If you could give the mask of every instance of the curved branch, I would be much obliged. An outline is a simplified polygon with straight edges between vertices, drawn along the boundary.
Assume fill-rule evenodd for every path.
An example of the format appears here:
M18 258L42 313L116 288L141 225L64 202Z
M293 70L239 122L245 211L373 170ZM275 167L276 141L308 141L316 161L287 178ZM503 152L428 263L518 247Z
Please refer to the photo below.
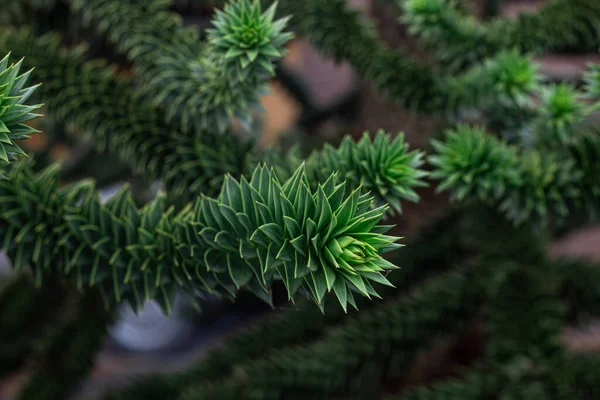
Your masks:
M168 3L163 1L142 2L138 1L125 2L113 0L71 0L73 10L82 12L85 21L92 23L99 33L108 35L109 39L133 61L136 74L141 78L143 89L154 104L166 110L166 124L175 119L179 121L184 132L193 131L198 134L208 129L221 133L227 131L234 116L244 123L250 123L253 108L259 107L259 96L267 91L266 80L274 76L274 65L286 52L284 45L291 39L291 34L284 32L288 18L274 20L275 4L261 14L260 2L250 0L235 0L217 13L213 22L214 28L208 31L208 43L203 43L197 28L183 26L181 18L167 11Z
M533 52L540 54L549 50L558 50L570 47L583 48L594 50L600 45L600 3L594 0L550 0L535 13L520 15L517 19L495 18L488 23L481 22L473 16L464 14L458 9L455 0L396 0L397 4L404 10L402 21L409 25L409 32L417 35L434 50L442 63L455 70L480 62L500 51L517 48L522 52Z

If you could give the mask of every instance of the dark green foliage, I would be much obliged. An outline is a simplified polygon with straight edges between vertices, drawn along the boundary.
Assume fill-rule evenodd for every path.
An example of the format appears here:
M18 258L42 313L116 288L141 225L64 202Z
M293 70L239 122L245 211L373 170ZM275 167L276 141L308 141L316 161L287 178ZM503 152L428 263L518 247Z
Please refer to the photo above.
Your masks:
M279 2L279 10L282 14L295 16L290 24L296 32L307 38L328 56L350 63L356 71L395 101L413 110L427 114L437 113L454 115L457 107L479 107L486 102L496 104L504 102L508 93L503 92L498 96L497 87L514 69L515 65L505 62L507 53L511 53L517 43L526 43L522 50L527 51L582 44L580 38L585 37L587 43L597 47L599 43L597 26L600 19L600 6L593 0L568 1L568 6L562 1L552 2L542 13L520 19L517 23L507 20L499 20L496 33L489 37L498 44L490 46L478 36L471 37L469 41L457 40L455 44L465 47L454 53L445 41L440 46L440 53L456 54L458 60L471 66L462 75L449 74L453 66L445 60L441 64L443 68L438 68L418 60L399 49L388 49L379 39L373 27L362 22L359 12L348 9L346 2L342 0L334 0L324 3L317 0L296 1L286 0ZM408 5L412 3L427 5L440 3L444 11L450 7L445 0L402 1ZM473 26L461 20L456 23L459 28ZM442 34L442 38L449 41L453 39L452 35ZM507 68L506 72L498 72L498 65ZM490 80L495 76L499 78L498 83ZM506 27L511 29L507 35Z
M583 173L579 184L579 188L581 195L579 202L581 208L585 209L586 213L596 222L600 216L597 200L600 195L600 166L597 159L600 155L600 139L597 132L591 132L586 134L582 134L574 141L566 147L567 156L575 161L575 168Z
M544 369L556 362L559 367L562 357L562 346L560 335L566 307L558 297L561 286L561 280L555 269L541 262L536 265L526 266L520 264L499 266L505 276L495 288L489 281L487 289L492 297L484 309L484 319L489 342L486 351L489 361L505 366L509 374L527 374L536 369L535 373L547 373ZM515 323L515 312L518 312L518 323Z
M316 399L328 399L336 393L369 387L362 379L369 379L369 369L375 368L385 375L395 375L409 365L419 350L443 335L460 330L467 318L473 315L478 303L477 292L470 282L469 274L456 271L436 278L404 296L383 304L371 313L363 313L342 326L330 328L323 338L305 346L292 347L273 354L260 361L252 361L237 367L233 373L230 381L225 381L225 387L232 385L238 386L238 398L259 399L280 399L290 395ZM204 394L206 388L202 385L191 389L180 398L185 400L211 398ZM359 393L354 392L357 398L361 398Z
M590 273L597 274L594 268L575 263L549 263L539 262L531 265L513 264L498 265L494 280L486 280L485 286L490 297L484 308L483 318L487 337L486 362L464 372L463 376L438 383L428 387L419 387L398 398L417 399L478 399L496 396L502 399L564 399L596 397L577 397L584 393L594 393L593 385L588 379L594 374L586 370L597 363L598 357L585 358L578 356L566 356L560 338L561 331L567 308L561 297L567 287L568 292L577 295L571 279L582 279L580 288L584 290L583 278L589 283ZM569 303L573 305L573 298L569 297Z
M561 293L569 307L568 314L569 323L576 324L583 322L591 316L600 316L600 288L595 285L591 285L590 282L596 282L600 277L600 269L597 264L586 262L583 260L575 260L563 259L556 262L555 268L560 271L563 278Z
M68 315L64 323L60 326L48 337L34 356L31 374L17 397L18 400L43 400L66 399L73 393L87 376L94 363L95 356L102 344L107 324L112 321L112 313L105 310L103 302L97 292L91 291L77 301L77 305L72 305L74 309L72 315Z
M409 31L420 36L426 44L433 48L440 61L453 70L476 63L501 50L517 48L522 52L543 52L568 48L596 50L600 44L600 5L595 0L559 0L549 1L533 13L525 13L515 19L503 18L495 18L488 23L484 23L458 9L456 0L396 0L404 12L402 20L409 26Z
M420 386L411 390L406 391L403 395L383 397L386 400L480 400L489 398L498 392L501 386L501 380L494 374L475 370L466 372L463 377L446 380L431 386Z
M565 357L559 340L560 330L566 309L558 296L564 289L564 269L555 264L540 263L527 266L517 263L504 262L475 268L462 277L466 285L459 291L450 275L439 277L439 287L433 281L420 288L453 287L452 292L443 292L444 302L437 302L436 309L442 304L452 303L452 294L472 292L479 299L486 298L483 316L487 337L486 361L471 367L462 376L428 386L410 389L399 396L391 396L384 399L475 399L486 398L499 394L502 399L542 398L555 399L569 399L579 393L593 393L592 372L580 370L584 365L595 365L578 357ZM375 312L362 315L337 327L333 326L324 337L307 346L294 347L276 352L260 361L242 363L228 380L190 387L180 399L217 399L221 393L228 398L250 399L311 398L332 398L343 393L346 399L363 398L371 383L361 379L372 376L372 367L383 362L377 379L393 373L392 366L410 362L415 346L426 346L429 336L419 336L418 341L410 341L413 330L398 326L394 316L419 324L433 318L428 324L437 333L446 336L456 325L446 326L444 321L453 315L431 313L426 299L436 296L435 290L414 296L418 311L415 315L402 306L403 300L389 302L377 307ZM429 330L423 325L418 325L421 335ZM394 341L386 342L387 332L393 335ZM392 349L400 343L402 351ZM398 359L388 358L393 353ZM388 326L397 328L387 331Z
M45 81L40 91L49 110L57 117L65 120L93 139L97 146L118 156L136 172L149 178L163 180L170 198L192 201L200 193L215 195L220 188L224 174L228 173L236 177L250 173L263 156L253 156L251 142L241 142L230 135L215 135L208 132L194 139L181 133L177 124L166 125L163 121L163 113L148 104L146 95L140 94L130 79L116 76L114 70L97 61L87 62L80 49L60 50L60 43L52 36L36 37L26 30L7 31L0 34L0 50L14 48L20 51L26 63L37 66L34 71L36 79ZM378 142L363 141L358 144L346 139L342 148L335 151L330 147L322 152L317 152L311 157L317 162L308 162L310 178L325 179L339 167L352 188L357 188L362 181L365 189L374 191L378 205L382 205L383 195L397 211L400 206L394 194L403 199L415 200L413 187L422 186L421 153L408 151L401 137L395 139L389 151L387 169L373 163L373 153L390 139L380 132ZM280 180L286 180L299 164L300 159L280 156L273 159L266 156L266 161L274 161ZM92 89L97 95L90 96ZM315 168L321 168L317 175Z
M296 1L286 0L278 2L277 13L283 16L292 16L291 26L295 31L312 40L324 51L338 60L349 60L359 72L376 81L378 86L390 91L392 96L405 104L430 111L434 108L424 103L430 99L419 91L427 92L435 83L432 74L424 64L407 59L405 54L398 52L389 53L376 38L372 29L368 28L361 22L359 13L347 9L346 1L335 0L324 3L319 0ZM71 0L76 9L82 8L92 22L103 31L108 31L112 41L119 44L122 51L126 52L140 71L143 80L153 79L163 72L161 58L166 60L168 84L158 85L159 81L154 81L161 96L167 96L172 92L194 86L192 76L188 73L175 73L177 65L185 65L187 51L192 48L194 54L187 58L198 60L202 53L199 40L194 41L196 33L186 33L183 27L164 11L165 3L161 1L135 2L125 9L121 3L114 0ZM172 110L179 106L179 102L171 102L165 99L163 104L170 105ZM264 6L274 3L270 0L262 0ZM219 7L227 2L217 1ZM140 27L135 30L128 30L133 27ZM401 76L395 73L403 70ZM160 49L160 57L155 53ZM137 46L140 50L134 51Z
M7 278L0 292L0 344L0 379L21 366L24 360L32 351L36 341L42 337L47 326L56 315L57 311L63 304L64 296L61 289L58 285L50 283L41 290L35 288L30 276L21 274L15 277ZM43 310L38 307L39 303L46 304Z
M600 390L598 387L598 383L600 367L600 358L593 354L587 355L578 355L569 359L565 369L570 371L570 376L573 380L574 394L580 399L594 399L600 397Z

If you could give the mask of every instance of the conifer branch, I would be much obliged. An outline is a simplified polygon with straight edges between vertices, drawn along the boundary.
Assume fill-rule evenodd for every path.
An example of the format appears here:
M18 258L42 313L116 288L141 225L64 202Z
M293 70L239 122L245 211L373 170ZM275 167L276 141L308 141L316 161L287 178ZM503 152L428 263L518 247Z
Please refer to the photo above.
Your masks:
M572 85L565 83L553 84L541 88L539 95L539 105L532 123L537 147L555 147L567 145L578 137L574 133L577 129L581 129L581 125L585 120L588 117L600 108L600 102L586 102L585 94L576 89Z
M274 349L279 349L291 346L308 345L328 332L333 326L345 323L357 314L353 313L345 314L341 308L328 308L323 315L306 301L298 301L293 309L285 309L272 316L233 335L216 348L212 349L200 360L181 372L152 374L135 381L130 385L107 394L101 400L119 400L157 398L176 398L192 386L197 386L201 383L217 382L229 376L237 365L259 358L263 358ZM454 265L454 256L462 251L461 245L466 233L461 229L464 216L460 213L449 213L413 233L407 247L394 258L396 264L402 265L402 274L389 274L389 280L396 288L383 287L381 294L385 297L411 290L434 274L447 271ZM364 298L356 298L360 312L368 312L379 304Z
M314 150L306 160L307 174L314 190L318 182L326 180L331 173L337 172L351 188L361 187L373 195L375 199L374 206L390 205L388 215L402 212L401 200L417 202L420 198L414 188L428 186L424 179L428 173L422 168L424 164L424 152L417 150L409 151L409 146L404 139L404 133L400 132L393 136L380 129L372 135L369 131L364 131L361 139L356 143L350 135L343 136L338 148L326 143L323 149ZM287 179L303 160L293 147L289 152L283 154L278 151L268 151L258 156L258 160L263 159L267 164L275 166L278 177L282 180Z
M442 87L447 96L447 108L452 109L481 110L484 112L499 106L507 107L526 108L531 106L531 97L540 91L542 78L539 73L539 65L533 62L531 56L521 54L513 50L499 52L494 56L453 77L448 77Z
M363 24L359 13L348 9L345 0L331 0L325 3L320 0L279 0L276 11L279 16L293 15L294 19L289 21L291 28L312 41L324 52L338 61L349 61L366 79L375 79L377 87L389 89L392 97L405 104L420 109L433 110L422 103L438 96L419 95L419 90L429 91L434 79L430 67L409 58L404 53L397 51L388 51L377 38L373 30ZM181 25L171 21L168 30L166 22L159 23L160 19L167 20L165 11L160 17L160 7L150 9L139 4L135 5L135 11L124 12L122 6L103 9L100 5L112 3L108 0L71 0L76 10L87 4L97 3L97 7L87 7L83 10L91 17L97 14L97 18L93 18L95 27L106 26L108 34L113 36L113 42L119 42L123 46L128 46L127 41L119 39L131 34L131 29L124 27L140 25L139 29L147 29L147 33L131 40L132 44L139 40L142 46L144 37L153 39L148 41L149 50L133 54L138 65L156 63L155 43L168 43L170 37L185 37L186 35ZM168 46L159 54L170 54L176 46ZM262 5L266 7L274 3L272 0L261 0ZM225 5L227 1L217 0L217 6ZM195 48L192 52L197 55L202 52ZM196 58L184 55L185 59L190 60ZM127 47L122 47L125 52L130 53ZM177 53L170 58L181 57ZM158 76L160 70L150 77ZM161 92L167 89L157 87ZM151 24L157 24L157 28L153 28Z
M542 260L535 265L524 266L520 264L504 265L500 269L503 275L496 286L488 287L490 298L484 308L484 323L487 336L486 361L494 365L513 366L512 373L525 376L534 368L544 371L553 364L559 367L564 357L561 335L566 306L559 297L561 286L561 280L557 269ZM514 309L522 310L516 323Z
M530 80L537 78L532 69L528 74L524 69L529 68L526 57L520 56L508 47L499 49L500 54L492 53L493 57L456 77L414 59L400 50L389 50L377 36L373 28L365 24L359 12L348 9L345 0L333 0L323 3L318 0L308 0L299 2L285 0L278 2L278 14L295 15L291 25L298 33L309 39L327 55L339 61L347 61L360 73L402 105L419 112L454 115L457 108L471 108L484 104L505 103L507 98L523 94L513 92L519 89L531 89ZM116 0L73 0L76 10L91 1L100 3L83 9L92 20L96 21L95 26L102 26L123 48L140 70L139 74L151 89L150 98L162 100L167 106L167 119L175 115L177 108L186 108L188 99L200 96L185 73L172 71L178 65L188 65L193 54L200 54L200 49L181 51L180 47L198 46L199 40L195 40L193 44L182 45L191 34L167 12L161 9L163 2L127 6L130 12L109 5ZM124 30L123 26L139 26L141 34L131 33L132 29ZM164 44L165 50L158 52L170 62L156 56L156 49ZM178 91L176 95L169 95L176 87ZM203 113L192 112L188 115L198 115Z
M280 2L280 9L295 16L293 28L300 34L307 38L327 55L338 61L348 61L363 77L388 94L391 99L412 110L422 113L454 117L457 111L465 109L492 109L501 105L528 106L526 99L537 91L540 78L530 56L522 55L510 48L503 49L460 73L454 74L418 60L398 49L388 49L371 26L366 24L358 11L349 10L344 0L329 0L326 5L316 0L307 0L302 2Z
M345 310L347 303L355 305L353 292L367 297L378 296L370 282L391 285L382 273L397 267L379 256L402 246L395 243L399 238L385 235L391 226L376 226L383 216L387 207L370 208L373 199L359 189L351 190L333 174L314 191L310 189L304 166L300 166L289 180L280 184L272 169L260 166L255 169L250 180L226 177L220 195L216 198L203 197L177 214L165 208L162 196L142 209L136 208L127 190L122 190L105 205L101 205L98 195L88 181L66 188L58 189L57 168L49 168L34 177L25 164L13 167L0 182L0 236L16 270L32 265L39 285L47 269L55 268L65 274L73 274L80 290L87 286L98 286L108 304L128 299L138 309L145 299L157 298L169 313L175 291L179 289L194 297L199 292L234 296L239 289L246 287L268 302L273 279L282 279L291 300L300 291L322 306L325 294L332 289Z
M151 106L145 94L140 94L133 81L124 77L117 77L114 69L99 61L87 61L81 48L64 49L56 37L45 35L36 38L26 29L4 31L0 36L0 50L15 48L27 66L35 66L34 77L44 82L40 89L40 93L50 113L80 129L84 135L92 138L99 149L113 153L129 165L137 173L163 181L171 197L189 201L199 194L214 195L219 190L224 174L228 173L235 177L248 174L263 160L276 167L278 178L282 181L288 179L302 161L295 153L283 154L275 150L264 154L255 153L252 142L241 142L231 135L222 135L206 133L199 137L190 137L181 133L177 124L165 125L160 111ZM423 186L424 171L419 169L423 163L423 153L410 150L400 134L393 141L386 133L378 132L374 141L365 137L357 144L348 136L338 150L328 146L323 150L314 152L307 164L307 170L313 190L317 182L323 181L336 170L353 189L362 185L365 190L372 191L378 206L389 203L394 211L400 211L400 199L419 200L413 188Z
M447 131L444 141L435 140L431 143L437 153L429 157L429 162L437 169L431 173L431 177L440 181L437 191L450 190L452 199L459 200L476 199L497 208L511 220L518 224L528 219L545 221L550 216L564 217L568 211L568 206L576 201L581 195L580 183L585 173L577 169L574 160L555 153L544 153L534 150L518 151L515 146L509 145L488 134L482 129L460 125L454 130Z
M458 109L478 107L481 103L493 108L495 104L504 104L516 94L512 91L522 88L532 90L528 83L538 78L527 64L527 57L519 56L511 46L504 46L478 59L481 63L477 63L460 75L456 76L415 59L400 50L388 49L378 37L372 26L365 24L359 12L348 9L345 0L333 0L323 3L319 0L294 1L283 0L278 3L277 10L278 15L294 15L291 27L301 35L307 38L327 55L339 61L347 61L365 78L370 80L393 99L406 107L422 113L437 113L453 116ZM182 27L181 23L165 10L165 3L161 1L127 5L128 13L121 7L108 7L114 0L85 0L103 3L85 8L96 26L100 26L119 43L128 54L137 45L141 50L132 53L140 74L155 80L156 85L146 85L163 94L177 89L186 93L185 79L173 85L164 84L186 75L181 73L170 72L164 77L158 78L163 71L170 71L176 61L158 63L156 45L165 44L159 53L170 60L183 60L197 59L196 55L201 53L199 49L189 50L194 46L199 46L200 41L195 39L197 34ZM170 101L165 99L165 104L170 105L166 115L173 115L175 108L182 107L184 100ZM593 5L585 16L580 11L572 13L584 19L593 17L598 6ZM585 3L594 0L578 0L577 5L565 9L588 7ZM544 15L564 15L553 11L540 13L536 18L544 19ZM123 27L139 25L139 35ZM84 0L73 0L76 9L83 6ZM550 21L547 26L556 28L555 24ZM426 0L434 2L444 2L447 0ZM161 98L154 93L149 98ZM507 36L501 33L500 37L503 41ZM159 63L154 67L141 67ZM555 6L547 6L554 11ZM265 0L264 5L272 3Z
M571 47L595 49L600 45L600 4L594 0L556 0L547 2L538 10L533 13L520 15L517 19L497 18L488 23L481 22L474 16L466 15L458 8L455 0L397 0L397 5L403 9L402 21L409 26L409 32L418 36L435 51L441 62L453 71L477 63L502 50L515 49L524 52L540 54L549 50L559 50Z
M227 131L234 117L245 123L249 123L254 109L260 108L259 96L267 91L266 80L274 76L274 65L286 52L284 45L292 38L291 34L284 32L288 18L275 20L275 3L262 14L259 0L232 0L222 11L218 11L213 22L214 29L209 30L207 43L202 42L197 28L184 27L181 18L169 12L165 2L125 2L114 0L71 0L73 10L82 12L85 20L92 23L101 34L107 34L111 41L133 61L136 73L143 83L143 89L154 104L166 109L166 124L174 119L179 121L183 132L192 131L198 133L208 130L223 133Z
M405 370L417 353L442 335L448 335L461 329L478 307L479 292L469 279L470 274L455 271L437 277L406 295L402 295L387 303L380 305L375 312L363 313L339 326L331 327L322 338L305 346L293 346L269 355L263 359L247 362L238 366L229 379L211 384L201 384L187 389L179 400L196 400L213 398L208 394L232 391L233 398L244 398L248 396L255 399L285 398L286 394L302 392L311 398L326 399L356 383L361 370L375 367L374 363L382 363L389 369Z
M5 49L25 58L21 61L29 68L35 68L32 73L35 79L43 83L38 91L45 103L49 113L75 127L85 136L90 137L100 151L109 151L131 166L134 172L154 180L162 180L171 196L187 196L188 200L201 193L216 194L221 184L223 174L228 173L238 177L242 172L240 160L244 159L252 147L252 143L242 143L231 135L218 135L207 132L200 137L193 137L182 134L177 123L168 125L163 121L164 116L150 105L146 95L140 94L134 81L126 77L118 76L115 68L99 60L87 61L84 47L64 49L58 37L51 35L34 36L27 28L15 30L7 28L0 31L0 51Z
M405 200L417 202L419 197L414 188L428 186L423 179L428 174L420 168L424 165L424 153L420 151L408 151L409 145L404 140L404 133L399 133L393 139L381 129L375 135L371 136L369 132L365 132L360 140L356 144L349 135L344 138L337 149L327 143L323 150L314 153L307 159L307 167L309 171L309 176L314 177L311 181L317 182L326 179L327 171L336 171L353 187L361 186L374 195L377 207L389 203L392 212L402 213L400 200Z
M534 69L527 65L527 57L520 55L510 46L501 47L482 58L458 75L446 68L448 63L443 63L442 69L420 61L400 50L387 48L370 23L365 23L360 11L349 10L345 0L330 0L325 3L319 0L281 0L279 4L279 11L287 15L293 15L292 28L300 35L308 39L326 55L338 61L348 62L364 78L370 81L393 100L405 107L421 113L454 116L456 111L465 108L478 108L481 103L491 107L504 104L515 94L511 90L523 89L534 90L530 83L535 83ZM585 8L585 2L591 3L589 12L586 16L579 10L575 15L585 18L596 18L600 20L599 7L594 0L581 0L578 4ZM556 29L556 25L549 23L549 27ZM558 9L557 16L565 15ZM427 0L422 2L446 0ZM504 38L502 31L498 34Z
M479 400L491 397L498 393L502 386L502 381L498 375L479 367L467 369L462 376L441 381L430 386L424 385L420 385L415 388L408 390L400 396L392 395L383 397L383 400Z

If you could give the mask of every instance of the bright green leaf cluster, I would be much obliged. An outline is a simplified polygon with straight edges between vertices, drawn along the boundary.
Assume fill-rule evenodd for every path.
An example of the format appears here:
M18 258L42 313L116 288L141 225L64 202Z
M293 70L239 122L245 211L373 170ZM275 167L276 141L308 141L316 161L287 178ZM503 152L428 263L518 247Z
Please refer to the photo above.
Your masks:
M539 69L539 65L533 62L530 57L524 56L515 49L510 51L502 51L495 57L485 63L487 76L493 83L493 89L501 96L506 96L515 104L522 106L528 103L530 99L530 94L539 89L541 77L538 73Z
M229 125L231 118L237 118L244 124L248 124L252 118L252 108L260 108L259 96L267 92L266 80L274 75L273 63L287 53L284 46L292 37L291 33L283 32L289 18L274 20L276 3L262 14L259 0L236 0L225 6L224 10L217 12L213 23L215 28L208 30L208 45L195 66L191 66L192 76L199 84L200 107L198 111L203 115L210 115L218 130L222 131ZM204 128L211 128L211 123L204 123Z
M512 221L519 224L528 219L545 221L550 214L561 217L567 214L567 206L581 195L578 186L582 176L581 171L577 170L572 159L564 159L553 153L547 154L535 151L518 152L516 147L508 145L488 134L482 129L461 125L456 130L446 132L446 140L432 142L437 154L430 156L429 162L437 168L431 173L432 177L441 180L438 191L451 189L453 200L462 200L477 199L487 204L498 208Z
M533 62L530 56L523 55L514 50L499 51L498 53L467 70L462 74L447 77L439 82L447 97L448 107L453 108L460 108L468 110L481 110L485 115L495 111L500 107L508 107L522 109L531 105L531 97L539 88L541 77L538 73L539 66Z
M7 162L13 160L15 156L25 155L24 151L19 147L15 141L20 140L27 139L29 134L36 133L39 131L23 123L37 118L40 115L33 112L41 107L41 105L26 105L25 102L35 90L38 86L25 87L29 78L31 71L19 75L19 73L22 61L9 65L9 59L10 53L0 60L0 160Z
M542 88L540 92L540 104L537 109L537 116L534 122L534 126L537 131L538 140L545 141L553 141L557 140L564 144L571 140L571 134L576 126L582 122L588 116L598 108L597 104L588 105L583 100L583 94L568 84L564 83L562 84L552 85Z
M437 188L438 192L452 188L451 199L460 201L470 198L477 198L484 201L500 199L505 190L507 185L512 186L517 185L519 181L518 168L518 156L515 148L503 146L499 140L488 134L481 128L475 128L460 124L455 130L450 130L445 133L444 141L432 140L432 146L437 154L429 156L428 160L436 169L431 173L431 177L441 181Z
M280 184L273 170L263 166L256 167L250 180L226 177L219 198L203 197L177 214L167 208L161 196L140 210L136 207L128 191L124 189L103 205L89 181L59 189L57 168L50 168L35 176L26 164L17 164L0 182L0 232L4 247L17 270L31 264L40 285L47 270L53 268L64 274L73 274L79 287L90 286L99 288L107 303L128 300L138 309L146 299L156 299L168 313L176 292L181 290L193 297L206 292L232 296L244 287L269 303L273 280L282 280L292 299L298 292L307 295L322 307L325 294L333 290L345 310L348 304L355 306L354 295L378 296L370 282L390 285L383 273L395 267L380 255L400 247L397 237L384 235L392 226L377 226L388 206L371 209L372 198L358 188L350 192L334 173L316 191L310 188L303 164L286 183Z
M360 140L356 142L349 136L345 136L337 149L327 143L321 152L313 153L307 162L307 169L317 182L326 178L327 171L337 171L342 179L356 187L360 186L374 195L376 207L387 203L391 207L390 211L401 212L400 199L417 202L420 198L413 188L422 187L427 185L423 179L427 174L424 170L420 169L424 163L424 153L420 151L409 151L409 145L405 141L402 132L393 137L380 129L372 138L370 132L365 132Z
M314 192L310 187L304 165L301 165L287 182L281 185L272 170L262 167L256 169L250 181L243 179L238 183L231 178L226 179L222 192L217 200L203 199L198 210L200 226L207 226L200 233L214 249L205 252L203 257L213 256L234 262L254 264L255 272L261 271L269 278L275 274L283 280L291 300L300 287L318 304L322 304L325 294L333 289L345 310L347 303L354 305L353 292L368 296L378 296L369 281L390 284L381 273L396 267L379 256L400 246L394 243L400 238L383 235L391 226L375 227L383 217L387 206L371 209L372 198L362 193L360 187L347 193L346 184L338 181L337 174L333 174ZM219 222L220 229L214 229L215 221Z
M225 59L239 63L242 69L246 68L252 63L256 63L272 76L275 72L271 63L284 55L283 47L294 35L283 31L290 17L285 18L274 21L276 1L262 14L259 0L253 2L245 1L238 1L226 5L223 11L217 9L213 23L216 28L208 30L208 41L219 51L225 53Z

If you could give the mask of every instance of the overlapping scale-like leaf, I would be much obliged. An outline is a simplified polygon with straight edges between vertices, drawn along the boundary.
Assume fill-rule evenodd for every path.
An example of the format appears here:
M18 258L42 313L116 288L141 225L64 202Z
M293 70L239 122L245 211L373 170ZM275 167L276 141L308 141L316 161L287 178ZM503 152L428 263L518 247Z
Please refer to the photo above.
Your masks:
M262 166L256 168L250 180L243 178L239 182L229 176L218 199L204 198L196 204L195 212L202 244L197 247L208 265L226 265L229 270L230 283L239 287L253 279L266 291L272 278L283 280L291 300L299 290L309 295L317 304L322 304L326 293L333 289L344 309L348 303L354 304L353 292L368 296L378 296L370 282L389 284L382 273L396 267L382 258L381 254L399 247L395 242L400 238L384 235L390 226L376 227L386 211L387 205L372 209L371 204L373 199L358 188L352 191L347 190L345 181L340 183L335 173L314 191L310 187L303 163L288 181L280 183L273 169Z
M28 165L18 164L0 180L0 236L5 250L16 268L32 265L39 285L49 269L72 276L80 289L98 287L107 303L128 301L138 308L148 299L156 299L169 313L176 292L181 291L193 297L207 293L234 297L240 289L248 289L268 303L274 280L283 280L291 300L297 293L307 295L322 307L325 294L333 289L345 310L348 303L354 305L354 294L377 296L371 282L390 285L383 274L396 266L381 258L382 254L400 247L397 237L385 235L391 226L377 226L387 207L371 208L372 199L359 188L349 191L334 173L316 190L310 189L304 165L300 166L289 180L281 185L273 170L263 165L256 168L250 179L226 177L218 198L203 197L176 214L173 208L166 208L164 198L159 197L141 209L136 207L128 190L121 191L104 204L91 184L85 181L69 187L58 188L58 170L54 166L35 176Z
M242 69L247 68L250 64L255 63L270 75L275 74L271 62L282 57L285 53L283 46L292 38L292 34L283 31L290 17L274 20L276 7L276 3L272 4L265 12L261 14L261 5L259 1L238 0L227 3L223 10L217 10L213 23L214 29L208 29L208 42L213 45L216 52L223 53L226 59L230 60L239 65Z
M0 60L0 160L6 162L13 160L15 156L22 155L26 155L15 141L26 139L33 133L37 133L37 130L24 123L40 116L34 112L42 106L40 105L30 105L24 104L35 90L37 86L26 87L31 71L26 72L19 75L22 62L20 61L15 64L9 64L9 58L10 53Z
M337 149L327 143L322 151L313 153L307 162L308 173L314 181L324 181L332 171L337 171L341 178L354 187L362 186L363 190L371 192L374 197L374 205L377 207L389 203L391 212L401 212L400 200L418 201L419 197L414 188L422 187L427 185L423 179L427 174L421 167L424 163L424 153L420 151L410 151L402 133L393 137L380 129L375 135L371 136L369 132L365 132L360 140L356 143L349 135L344 138Z

